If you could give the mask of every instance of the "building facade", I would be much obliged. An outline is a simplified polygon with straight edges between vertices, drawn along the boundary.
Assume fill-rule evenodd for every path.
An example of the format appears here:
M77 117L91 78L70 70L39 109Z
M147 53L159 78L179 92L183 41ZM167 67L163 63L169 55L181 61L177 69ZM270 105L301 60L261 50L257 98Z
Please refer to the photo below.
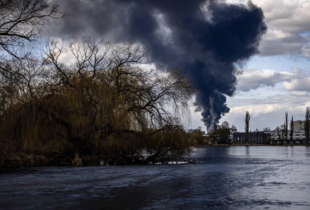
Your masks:
M268 132L249 132L248 135L249 138L247 143L246 140L246 133L244 132L235 132L234 134L233 132L233 137L232 142L235 143L241 143L258 144L269 144L270 137L270 133Z
M304 127L305 121L297 120L298 121L294 121L293 124L294 130L304 130Z
M273 140L285 140L286 138L283 131L278 132L275 131L271 132L271 134L270 139ZM304 130L294 130L293 133L293 140L302 140L306 139ZM290 130L288 130L287 139L290 140Z

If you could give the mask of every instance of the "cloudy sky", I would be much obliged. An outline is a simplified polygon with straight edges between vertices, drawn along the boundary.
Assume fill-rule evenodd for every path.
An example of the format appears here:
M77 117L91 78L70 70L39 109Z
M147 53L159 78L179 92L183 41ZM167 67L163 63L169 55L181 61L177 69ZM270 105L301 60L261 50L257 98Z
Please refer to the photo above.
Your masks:
M250 130L269 128L273 129L284 123L284 115L286 111L297 120L303 120L306 107L310 105L309 99L310 83L310 0L251 0L258 8L244 0L226 0L226 4L218 4L219 0L208 0L205 8L201 6L206 0L190 1L186 0L152 1L123 0L105 1L84 1L68 0L59 2L69 15L63 22L51 27L47 33L51 36L58 36L74 38L78 35L89 35L110 38L114 43L133 41L141 43L145 48L157 67L169 69L174 66L179 66L195 88L197 94L193 100L191 108L192 116L192 124L185 127L192 128L210 126L219 120L221 124L224 120L238 127L238 131L244 131L244 116L247 109L251 113ZM234 63L238 63L236 72ZM259 8L263 10L264 19ZM265 23L268 28L267 33Z
M303 120L306 107L310 106L309 94L310 88L310 5L310 0L253 0L253 3L261 7L264 13L268 30L259 46L260 54L253 57L241 67L239 67L240 73L237 77L238 82L237 89L234 96L227 99L227 104L231 108L230 112L223 117L220 122L227 121L231 124L236 125L239 131L244 131L244 121L245 109L251 113L250 129L261 129L265 127L269 127L273 129L284 122L284 114L287 110L289 117L293 115L295 120ZM230 0L226 0L230 3L235 4L243 3L246 1ZM193 124L198 121L199 116L193 114Z

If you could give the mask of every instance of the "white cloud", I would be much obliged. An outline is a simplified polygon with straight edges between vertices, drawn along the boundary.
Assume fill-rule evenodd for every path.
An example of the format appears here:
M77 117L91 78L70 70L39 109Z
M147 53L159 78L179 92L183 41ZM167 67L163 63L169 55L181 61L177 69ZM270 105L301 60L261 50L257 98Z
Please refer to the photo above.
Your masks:
M302 55L305 57L310 58L310 43L308 43L308 44L303 46L302 51Z
M231 109L230 113L223 117L220 123L226 121L237 126L239 131L244 131L244 119L246 110L250 111L251 116L250 125L250 130L261 129L265 127L269 127L273 129L284 122L284 114L287 110L289 117L294 116L294 120L303 120L306 108L310 106L309 95L310 97L310 74L309 70L296 68L288 72L277 69L278 71L270 69L256 70L245 70L242 75L237 75L238 82L236 95L231 98L227 98L227 104ZM293 58L303 57L310 58L310 0L252 0L253 3L262 8L268 28L267 34L265 34L260 45L260 51L262 56L281 55L292 55ZM225 0L229 3L247 3L243 0Z
M310 31L310 26L309 22L310 18L310 0L252 0L252 2L262 9L264 13L265 18L268 29L267 33L264 37L260 45L260 54L264 56L277 55L284 55L289 54L298 55L309 58L310 56L310 40L309 36L305 36L304 33ZM246 3L246 1L238 0L228 0L225 2L234 4L239 3Z
M296 96L306 96L310 94L306 91L291 91L289 94Z
M277 83L290 80L294 75L288 72L278 72L274 70L265 69L263 70L247 70L243 72L243 74L237 76L238 80L237 90L242 91L248 91L252 89L256 89L263 86L269 86L274 87Z
M271 0L273 1L267 0L253 0L253 3L262 8L267 21L269 26L275 29L279 29L286 32L299 33L306 31L310 31L310 26L308 21L310 18L310 2L303 0Z
M237 76L239 83L237 87L237 92L235 96L227 99L227 105L231 108L230 113L223 117L220 122L227 121L232 124L236 125L239 131L243 131L245 113L248 109L251 115L250 129L255 130L256 128L261 129L265 127L269 127L273 129L278 125L283 124L284 118L284 114L287 110L290 116L294 116L295 120L303 120L306 107L310 106L309 96L310 94L310 73L306 70L298 68L293 68L291 72L278 72L274 70L267 69L261 70L247 70L243 72L243 74Z
M237 89L239 91L247 92L251 90L255 90L261 88L265 86L269 87L273 87L277 84L281 83L284 91L295 92L289 94L296 95L306 95L302 92L310 92L310 73L301 69L293 68L293 73L287 72L278 72L274 70L265 69L263 70L248 70L244 71L242 75L237 75L238 82Z
M310 31L310 26L309 22L310 16L310 2L305 0L253 0L253 3L262 8L265 16L268 29L267 33L262 42L260 46L260 51L262 55L296 54L306 57L309 57L310 55L306 49L305 51L305 46L310 43L309 37L302 35L302 33Z
M284 113L287 111L291 117L292 114L296 120L303 119L306 108L310 106L309 95L310 97L310 75L309 71L298 68L293 68L291 72L279 72L270 69L258 70L245 70L242 75L237 75L238 80L237 91L234 97L227 97L227 104L230 108L230 112L221 118L220 123L226 121L237 126L239 131L243 131L244 123L244 116L247 109L250 112L251 116L250 130L255 130L256 128L261 129L265 127L269 127L273 129L278 125L283 124L284 118ZM202 126L200 113L195 113L193 120L193 127L197 127L200 123Z
M279 30L274 30L270 29L264 38L264 40L276 40L285 38L289 38L291 35L292 34Z
M289 81L284 81L283 84L284 89L290 91L301 91L310 92L310 78L304 78L300 79L293 79Z
M261 55L267 56L274 55L285 55L289 54L294 55L301 55L305 57L309 56L308 55L306 51L305 53L305 46L306 48L308 42L310 42L309 38L306 37L299 34L290 33L279 30L274 30L270 28L269 28L260 45L260 49Z
M284 32L301 33L306 31L310 31L310 26L308 23L310 16L310 0L251 0L252 2L263 10L265 18L269 27L273 30L279 30ZM234 4L246 4L247 0L226 0L227 3Z
M239 131L243 131L244 123L244 116L247 109L250 113L251 117L250 124L250 129L255 130L256 128L261 129L265 127L271 127L273 130L277 125L283 124L284 118L284 113L288 112L290 116L294 116L294 120L303 120L306 108L310 106L309 98L308 94L302 95L296 95L278 94L276 95L270 96L264 99L251 98L247 99L241 99L237 97L233 98L228 98L227 102L231 109L230 113L229 113L221 119L221 122L227 121L231 124L236 125Z

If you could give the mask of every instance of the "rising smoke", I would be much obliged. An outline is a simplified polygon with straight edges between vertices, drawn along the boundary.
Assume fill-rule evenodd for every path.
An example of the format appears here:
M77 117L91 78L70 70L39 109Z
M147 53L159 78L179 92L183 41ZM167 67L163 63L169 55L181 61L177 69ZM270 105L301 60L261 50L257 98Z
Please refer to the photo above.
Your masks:
M236 83L235 70L235 64L242 62L258 52L258 46L262 36L267 31L262 10L250 2L246 5L234 5L212 0L91 0L67 0L59 2L68 15L62 24L52 27L54 35L75 37L89 35L106 37L113 42L138 42L143 45L148 54L157 66L165 69L180 68L182 72L188 79L196 91L196 110L201 112L202 120L210 131L224 114L229 112L226 102L226 96L232 96L235 90Z

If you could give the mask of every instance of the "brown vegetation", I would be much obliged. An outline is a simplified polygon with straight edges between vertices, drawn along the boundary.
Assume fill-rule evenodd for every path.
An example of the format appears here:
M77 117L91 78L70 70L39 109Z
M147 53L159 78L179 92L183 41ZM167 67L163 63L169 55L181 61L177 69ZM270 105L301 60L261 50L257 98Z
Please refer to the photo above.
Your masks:
M212 143L220 144L224 144L225 145L230 144L230 137L231 129L234 129L235 127L234 125L230 128L229 122L225 121L221 124L223 125L218 125L215 130L210 131L209 136L210 139Z
M160 73L154 70L146 71L142 69L141 65L150 63L142 48L136 44L125 44L111 47L93 39L84 40L68 45L61 43L51 42L46 48L44 55L37 56L30 50L25 50L25 44L36 39L46 18L58 18L63 15L58 5L46 0L14 0L10 1L0 1L0 45L1 49L0 66L0 167L10 167L69 164L76 165L96 165L100 162L108 164L131 164L160 162L164 163L182 158L188 151L191 145L202 143L201 136L193 137L185 132L180 122L184 118L189 117L188 102L194 91L186 80L175 70L170 73Z
M110 164L127 164L165 162L181 158L189 149L188 136L183 129L180 123L180 116L186 117L188 112L187 103L193 92L186 80L176 70L166 74L161 74L156 71L144 71L138 66L148 62L144 52L140 47L134 44L127 44L113 48L91 40L85 40L78 44L74 43L67 47L58 47L58 43L51 44L43 60L39 60L35 58L12 62L9 67L25 75L16 85L3 83L1 87L2 97L2 110L0 118L2 126L0 130L2 148L0 155L3 162L11 161L10 154L26 154L43 156L54 163L59 159L58 163L71 161L73 165L92 164L98 164L100 160ZM69 52L75 57L75 62L70 65L60 60L64 51Z

